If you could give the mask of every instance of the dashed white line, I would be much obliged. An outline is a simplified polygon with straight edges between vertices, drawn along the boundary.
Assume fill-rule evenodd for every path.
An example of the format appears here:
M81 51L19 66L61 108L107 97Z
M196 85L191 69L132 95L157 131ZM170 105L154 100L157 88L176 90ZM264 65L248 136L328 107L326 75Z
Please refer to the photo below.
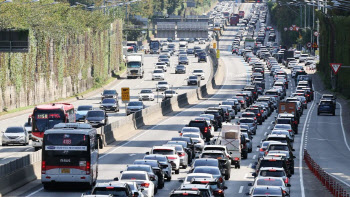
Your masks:
M252 168L252 163L250 163L248 167L248 168Z
M248 179L249 174L247 172L244 177L244 179Z
M267 134L267 132L265 132L264 135L265 137Z
M259 148L256 148L256 151L259 151Z
M243 191L244 186L240 186L239 193L242 193Z
M272 128L269 126L268 129L269 130Z
M253 155L252 159L255 160L256 159L256 155Z

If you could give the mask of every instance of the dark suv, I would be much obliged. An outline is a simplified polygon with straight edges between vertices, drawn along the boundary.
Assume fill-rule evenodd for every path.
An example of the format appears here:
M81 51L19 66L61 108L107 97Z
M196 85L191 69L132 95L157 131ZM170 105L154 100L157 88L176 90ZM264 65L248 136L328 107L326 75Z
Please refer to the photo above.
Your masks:
M335 108L334 104L332 100L321 100L320 103L318 103L317 115L320 115L322 113L329 113L333 115L334 117L335 115Z
M104 90L102 94L101 92L101 101L103 101L103 99L108 98L113 98L117 100L118 98L118 94L116 90Z
M261 125L263 121L263 117L261 112L260 112L259 108L248 108L244 111L249 112L251 112L255 113L257 120L258 124L259 124Z
M212 137L211 130L212 130L211 125L210 126L206 120L191 120L188 125L185 126L188 127L198 127L200 130L203 136L206 140L208 142L209 142L211 137Z
M103 110L89 110L86 115L85 122L90 124L94 127L98 127L107 125L108 123L108 117L107 113Z
M255 101L258 97L258 93L257 88L255 85L248 85L250 86L246 86L243 90L247 91L251 91L253 95Z
M219 128L220 128L222 127L223 117L221 116L219 111L217 110L207 110L203 113L206 114L210 114L214 115L215 119L217 122Z
M207 61L207 56L205 52L202 52L198 54L198 63L202 61L208 62Z
M259 160L257 165L256 166L256 174L259 174L260 168L263 167L272 167L281 168L281 167L285 169L287 175L291 175L291 173L288 167L285 159L278 157L263 157L263 158Z

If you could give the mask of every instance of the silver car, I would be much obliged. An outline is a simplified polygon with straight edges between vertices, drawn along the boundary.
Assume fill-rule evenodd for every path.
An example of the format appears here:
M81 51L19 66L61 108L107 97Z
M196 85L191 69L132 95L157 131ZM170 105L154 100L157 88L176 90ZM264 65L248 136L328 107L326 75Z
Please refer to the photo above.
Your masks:
M254 135L256 134L257 126L257 124L255 124L255 120L252 118L240 118L239 122L237 122L241 125L244 124L242 125L247 125L249 126L251 130Z
M2 133L2 146L5 146L11 144L17 144L28 145L29 143L29 137L28 132L23 128L25 127L9 127L3 132Z
M188 155L184 149L182 145L172 144L166 144L166 146L171 146L175 147L176 150L180 159L180 164L184 170L185 169L186 169L188 165Z
M140 111L145 108L145 106L142 101L131 101L133 102L129 102L127 107L126 114L127 115Z

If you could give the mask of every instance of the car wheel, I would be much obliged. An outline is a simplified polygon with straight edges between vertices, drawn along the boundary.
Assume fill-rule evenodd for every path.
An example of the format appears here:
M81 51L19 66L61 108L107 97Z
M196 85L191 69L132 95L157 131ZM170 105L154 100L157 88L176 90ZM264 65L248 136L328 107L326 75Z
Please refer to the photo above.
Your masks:
M179 174L179 171L181 170L177 169L175 170L175 174Z
M335 116L335 112L333 112L332 115Z
M171 181L172 177L170 175L167 179L167 181Z
M2 146L7 146L7 144L2 144Z
M182 168L185 169L187 168L187 165L183 165Z
M320 112L317 112L318 117L320 114Z
M252 149L248 149L248 153L251 153L252 151Z
M229 175L225 175L225 180L229 180L230 176L229 178Z

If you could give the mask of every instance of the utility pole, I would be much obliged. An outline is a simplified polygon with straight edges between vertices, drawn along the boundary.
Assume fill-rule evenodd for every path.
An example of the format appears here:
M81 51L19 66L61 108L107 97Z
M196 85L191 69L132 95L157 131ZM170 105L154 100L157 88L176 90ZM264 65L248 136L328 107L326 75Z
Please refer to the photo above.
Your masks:
M306 16L307 18L307 14L306 11L307 13L306 6L307 5L304 5L305 9L305 14L304 12L305 17L304 22L305 20L304 27L306 31L307 24L305 23L307 23Z

